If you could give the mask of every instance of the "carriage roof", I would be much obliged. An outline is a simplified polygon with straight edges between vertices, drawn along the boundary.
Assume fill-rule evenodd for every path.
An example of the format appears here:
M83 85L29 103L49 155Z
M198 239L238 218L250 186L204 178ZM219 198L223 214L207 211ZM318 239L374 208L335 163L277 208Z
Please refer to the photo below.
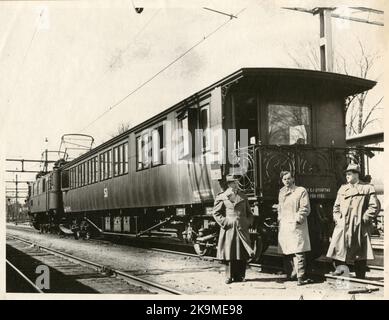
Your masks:
M183 100L143 122L133 127L119 135L109 140L71 161L64 166L67 167L81 161L113 144L118 142L127 136L132 132L140 131L144 127L146 127L160 118L173 111L179 109L195 102L199 98L210 93L215 87L230 85L234 86L252 81L258 84L263 83L270 85L277 83L281 79L286 81L291 80L310 86L321 87L325 87L328 92L345 97L363 92L372 88L376 85L375 81L337 73L303 69L279 68L242 68L205 88L195 93Z

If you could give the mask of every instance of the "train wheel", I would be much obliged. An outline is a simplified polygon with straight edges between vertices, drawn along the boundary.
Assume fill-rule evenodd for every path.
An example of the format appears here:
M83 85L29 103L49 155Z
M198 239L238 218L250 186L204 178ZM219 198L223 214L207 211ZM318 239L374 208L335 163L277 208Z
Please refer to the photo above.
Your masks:
M194 249L197 255L202 256L206 255L210 253L210 248L205 245L200 245L202 244L195 243L194 245Z

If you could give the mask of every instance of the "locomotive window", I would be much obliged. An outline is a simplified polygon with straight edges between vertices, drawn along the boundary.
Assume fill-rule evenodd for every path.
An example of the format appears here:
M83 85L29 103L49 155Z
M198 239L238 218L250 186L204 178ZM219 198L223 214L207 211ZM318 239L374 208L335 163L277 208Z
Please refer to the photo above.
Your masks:
M62 172L61 183L62 190L63 189L68 189L69 187L69 170L66 170Z
M46 179L42 179L42 192L46 192Z
M209 142L210 142L209 120L209 106L207 105L200 109L200 129L202 129L202 151L208 151L210 148Z
M268 109L268 143L271 144L290 145L297 144L311 144L311 118L310 109L308 106L279 104L269 104Z
M70 170L69 185L71 189L74 187L74 185L73 187L74 181L73 173L74 171L72 167Z

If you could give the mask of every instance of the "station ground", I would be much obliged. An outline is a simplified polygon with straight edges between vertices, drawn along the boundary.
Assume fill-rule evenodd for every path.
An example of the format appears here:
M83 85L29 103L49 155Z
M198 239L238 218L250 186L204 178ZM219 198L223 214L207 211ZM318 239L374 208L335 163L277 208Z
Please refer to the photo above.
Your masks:
M379 299L383 298L383 289L367 294L358 294L352 295L347 292L351 289L362 289L366 287L360 284L332 282L320 282L300 287L294 282L282 282L284 276L276 273L265 273L256 268L248 268L246 276L247 281L243 283L233 283L228 285L224 283L224 265L217 261L208 261L192 257L180 256L169 253L165 253L98 240L76 240L72 238L62 238L56 235L28 232L7 227L7 234L21 237L58 250L63 251L94 262L160 283L190 295L208 296L210 298L235 298L240 296L244 299L306 299L342 299L346 300Z

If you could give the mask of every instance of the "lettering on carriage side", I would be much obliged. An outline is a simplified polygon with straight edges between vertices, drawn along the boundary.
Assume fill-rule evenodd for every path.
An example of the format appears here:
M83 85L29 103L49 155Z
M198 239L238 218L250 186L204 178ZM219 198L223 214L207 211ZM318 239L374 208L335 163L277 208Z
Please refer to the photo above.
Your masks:
M313 199L324 199L329 197L331 193L331 188L325 187L308 187L307 190L310 198Z
M50 274L49 267L46 265L38 265L35 271L36 274L41 274L36 278L35 285L40 289L50 289Z
M104 190L104 198L108 198L108 188L105 187Z

